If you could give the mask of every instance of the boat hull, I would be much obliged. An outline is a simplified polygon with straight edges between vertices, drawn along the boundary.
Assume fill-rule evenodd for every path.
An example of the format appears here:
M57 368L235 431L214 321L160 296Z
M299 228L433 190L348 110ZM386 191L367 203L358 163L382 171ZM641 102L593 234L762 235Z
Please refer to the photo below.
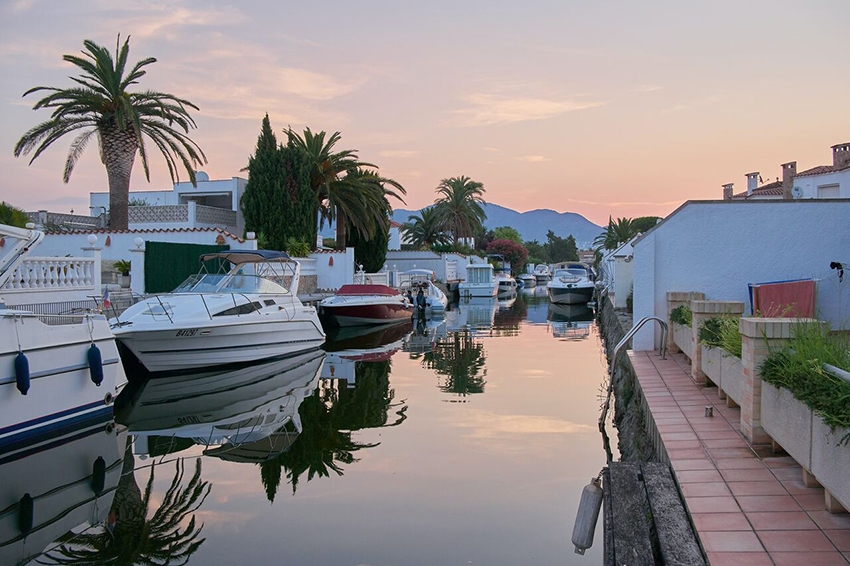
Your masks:
M330 317L340 326L375 325L408 321L412 314L412 309L401 303L393 304L382 303L380 304L322 305L323 313Z
M491 298L496 296L498 292L498 285L494 282L490 284L469 284L461 283L458 288L460 296L466 298Z
M269 315L244 315L225 324L218 324L214 321L191 321L153 328L120 327L115 330L116 338L134 354L145 368L152 373L189 371L203 368L254 362L272 358L284 357L319 348L324 342L325 336L314 310L302 308L311 312L295 313L289 320Z
M588 286L579 286L575 285L567 286L558 286L548 285L547 292L551 303L560 304L586 304L592 300L594 289L592 284Z
M0 352L0 402L4 409L0 418L0 455L34 446L46 438L65 433L107 418L111 419L113 402L127 381L114 338L104 317L100 315L92 315L78 324L47 325L36 316L4 314L0 319L0 336L4 337ZM30 381L27 395L21 394L16 385L15 360L20 350L28 360ZM92 381L87 354L93 342L97 346L102 359L103 380L99 386Z

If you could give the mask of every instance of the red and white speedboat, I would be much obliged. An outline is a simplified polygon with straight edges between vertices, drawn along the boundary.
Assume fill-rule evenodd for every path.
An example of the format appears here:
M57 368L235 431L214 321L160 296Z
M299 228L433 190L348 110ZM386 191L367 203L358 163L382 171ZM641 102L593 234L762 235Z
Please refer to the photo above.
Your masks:
M332 319L340 326L385 324L405 321L410 319L412 314L412 305L394 288L377 284L348 284L342 286L335 295L322 300L319 305L320 311L324 317Z

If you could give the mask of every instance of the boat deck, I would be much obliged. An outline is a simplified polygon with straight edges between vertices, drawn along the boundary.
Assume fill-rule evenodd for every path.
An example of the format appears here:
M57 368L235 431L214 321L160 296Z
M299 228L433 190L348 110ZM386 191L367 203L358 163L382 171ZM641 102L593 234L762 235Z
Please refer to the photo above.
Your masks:
M801 468L791 457L773 454L769 446L751 446L740 433L740 409L727 407L717 394L717 389L698 385L690 378L688 361L680 354L669 355L667 360L662 360L657 352L629 352L629 356L646 402L647 420L651 421L661 445L659 451L666 452L701 545L712 566L744 565L748 566L843 565L850 563L850 514L830 514L824 510L824 489L807 487L803 482ZM706 417L706 409L713 406L713 417Z

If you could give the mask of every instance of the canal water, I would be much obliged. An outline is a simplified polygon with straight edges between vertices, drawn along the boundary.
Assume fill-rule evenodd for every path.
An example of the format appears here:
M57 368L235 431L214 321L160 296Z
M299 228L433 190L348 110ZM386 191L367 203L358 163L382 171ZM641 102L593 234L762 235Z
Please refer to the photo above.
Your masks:
M575 554L570 539L581 490L606 463L596 424L607 371L599 334L589 309L549 305L542 286L511 299L454 305L443 318L418 327L408 323L373 332L344 329L331 335L323 351L234 371L137 383L126 389L117 405L119 417L129 428L127 448L105 459L105 499L95 514L102 524L65 535L64 544L39 559L45 563L111 563L134 564L171 555L173 563L213 565L432 565L601 564L602 534L598 527L594 546L583 557ZM61 452L31 464L59 471L77 465L82 448ZM115 445L115 432L102 435Z

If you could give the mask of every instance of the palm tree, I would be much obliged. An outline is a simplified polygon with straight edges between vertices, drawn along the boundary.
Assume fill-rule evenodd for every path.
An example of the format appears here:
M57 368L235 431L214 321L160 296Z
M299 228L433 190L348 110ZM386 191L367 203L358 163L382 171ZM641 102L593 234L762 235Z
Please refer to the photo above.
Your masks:
M619 218L615 221L609 217L609 222L605 231L595 238L592 245L598 250L605 249L610 250L614 250L624 243L628 242L637 235L638 231L631 218Z
M356 150L333 151L335 145L341 138L340 132L336 132L327 139L324 131L314 133L308 128L300 135L289 127L286 131L289 143L307 152L313 162L311 181L317 197L322 223L336 221L336 243L338 250L345 247L347 228L348 223L365 237L370 238L383 220L378 220L390 207L386 197L391 196L403 201L394 191L385 189L385 185L392 186L403 194L407 193L398 182L378 176L376 165L359 161Z
M190 181L195 184L194 166L206 163L206 158L199 146L187 136L189 129L196 126L187 109L199 110L192 102L164 93L152 91L127 92L147 72L143 68L155 62L155 58L149 57L137 62L127 71L129 36L121 46L119 34L114 59L108 49L88 40L84 41L83 57L65 54L62 59L80 68L82 76L70 78L79 86L64 89L40 86L28 90L23 96L42 91L50 93L35 103L32 109L53 108L51 118L27 131L14 146L15 157L32 153L31 163L58 139L71 132L79 132L71 144L64 168L63 181L68 184L73 169L93 136L98 135L101 159L107 171L110 199L110 228L127 230L130 178L135 157L138 150L148 182L150 178L145 138L149 139L164 157L173 182L179 179L178 170L182 167L188 172Z
M486 204L482 196L484 192L483 184L475 181L465 176L443 179L435 191L442 196L434 203L438 214L441 219L441 226L446 230L452 233L454 244L457 245L459 239L472 237L475 233L482 229L486 215L481 205Z
M427 249L437 245L445 245L450 243L450 238L441 228L441 220L436 207L428 207L420 210L419 215L410 217L408 222L403 224L401 230L408 243L418 249L426 248Z

